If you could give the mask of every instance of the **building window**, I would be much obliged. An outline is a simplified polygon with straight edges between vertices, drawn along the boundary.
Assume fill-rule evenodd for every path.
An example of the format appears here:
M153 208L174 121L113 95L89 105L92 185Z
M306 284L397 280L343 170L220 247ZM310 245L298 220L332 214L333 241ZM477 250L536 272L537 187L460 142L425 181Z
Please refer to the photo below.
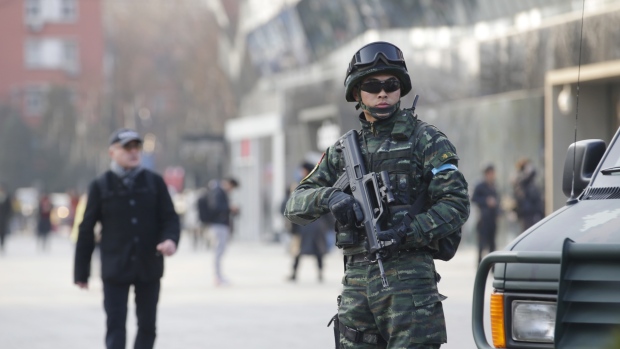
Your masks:
M40 17L41 15L41 0L26 0L25 3L25 11L26 19L35 19Z
M40 48L39 41L31 40L27 40L25 44L25 64L26 68L36 68L40 66L40 62L39 64L41 54L40 53Z
M77 0L26 0L24 4L25 14L25 21L27 26L34 30L40 30L44 23L64 23L76 21L78 16L78 5Z
M62 20L67 21L75 21L77 18L77 0L61 0L61 8L60 13Z
M24 100L24 111L26 115L33 116L38 116L42 115L45 109L46 105L46 89L42 86L30 86L25 89Z
M42 39L30 39L25 42L25 66L29 69L60 69L65 70L70 73L75 74L79 72L79 50L77 42L75 40L55 38L46 38Z
M79 55L78 46L76 42L71 40L65 40L63 43L63 50L64 48L63 57L63 62L62 64L64 69L68 72L72 74L77 74L79 71Z

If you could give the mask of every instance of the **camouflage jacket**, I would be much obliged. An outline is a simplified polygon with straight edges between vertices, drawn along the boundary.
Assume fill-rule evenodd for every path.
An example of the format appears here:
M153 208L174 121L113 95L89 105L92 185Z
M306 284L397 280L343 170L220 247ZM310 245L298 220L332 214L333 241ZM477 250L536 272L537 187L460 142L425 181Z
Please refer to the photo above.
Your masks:
M387 220L387 227L397 224L407 211L398 207L405 208L414 202L422 186L426 186L427 204L423 213L416 215L411 223L406 242L402 248L437 248L437 240L459 229L468 218L470 205L467 190L467 183L463 176L454 166L446 168L447 164L458 165L458 158L455 148L445 135L432 125L425 124L418 134L420 139L414 139L414 133L418 120L409 109L398 110L391 118L370 123L360 115L362 129L359 133L359 144L368 171L377 172L384 170L388 171L396 201L390 208L390 216ZM344 164L341 153L336 150L336 144L329 147L313 171L305 178L291 195L286 205L285 216L294 223L304 225L329 212L328 201L331 194L338 189L331 187L343 172ZM339 244L347 255L366 251L364 244L365 236L358 236L351 244ZM342 240L344 233L339 232L337 239ZM365 235L359 231L357 235Z

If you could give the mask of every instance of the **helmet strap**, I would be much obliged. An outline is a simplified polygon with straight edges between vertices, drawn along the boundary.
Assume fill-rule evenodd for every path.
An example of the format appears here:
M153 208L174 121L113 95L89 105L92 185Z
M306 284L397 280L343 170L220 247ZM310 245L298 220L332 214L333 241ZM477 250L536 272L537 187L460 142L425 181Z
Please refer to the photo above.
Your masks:
M400 107L400 100L395 104L387 108L383 108L369 107L362 102L361 96L361 92L358 92L359 98L358 104L356 106L356 110L361 108L363 111L367 111L372 116L376 119L386 119L392 116ZM382 116L378 115L382 113Z

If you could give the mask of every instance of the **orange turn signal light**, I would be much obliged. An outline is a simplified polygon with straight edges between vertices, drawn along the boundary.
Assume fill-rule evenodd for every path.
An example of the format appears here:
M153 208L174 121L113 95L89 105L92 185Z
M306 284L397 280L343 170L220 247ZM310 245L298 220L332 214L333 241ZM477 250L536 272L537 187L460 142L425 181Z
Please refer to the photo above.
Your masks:
M503 293L496 292L491 294L490 311L491 324L493 344L496 348L506 348L506 342L504 308L504 297Z

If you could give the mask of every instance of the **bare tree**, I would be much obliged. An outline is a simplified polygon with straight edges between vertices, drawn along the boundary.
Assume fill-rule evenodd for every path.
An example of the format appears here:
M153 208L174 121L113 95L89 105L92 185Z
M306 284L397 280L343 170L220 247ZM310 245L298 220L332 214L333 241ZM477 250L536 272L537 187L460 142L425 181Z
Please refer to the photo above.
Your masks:
M180 159L180 141L184 135L211 134L219 135L223 133L225 121L236 113L236 102L231 83L219 63L225 53L220 51L219 45L220 29L214 15L202 0L187 0L176 2L161 0L143 1L107 1L105 24L107 37L107 45L112 68L108 79L109 89L108 99L110 127L128 126L135 127L142 132L155 133L160 151L156 155L161 164L181 164L189 159Z
M17 111L5 105L0 105L0 169L0 182L6 183L9 187L13 188L30 185L33 179L32 175L34 168L33 155L34 141L35 139L29 127L25 125L21 116Z

